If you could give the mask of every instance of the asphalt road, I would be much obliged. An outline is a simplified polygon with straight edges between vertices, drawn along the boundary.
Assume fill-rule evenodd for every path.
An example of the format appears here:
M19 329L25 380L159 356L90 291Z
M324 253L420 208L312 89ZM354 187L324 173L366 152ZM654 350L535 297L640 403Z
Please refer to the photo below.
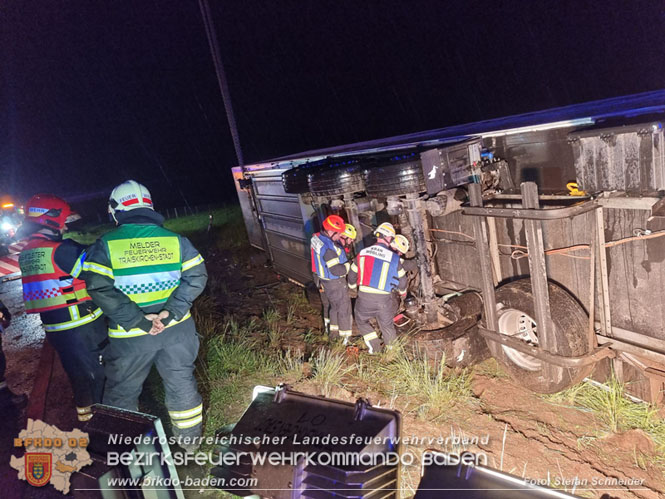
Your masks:
M29 394L32 388L35 374L39 361L41 349L44 339L44 333L38 316L34 314L25 314L22 297L21 280L17 279L0 283L0 299L8 308L12 315L12 323L3 334L2 345L8 362L7 379L10 386L15 393L24 393Z
M21 279L3 281L0 285L0 299L8 308L12 314L12 323L3 333L2 343L8 366L6 375L9 386L16 393L31 394L38 368L42 348L45 336L38 315L26 314L23 305ZM10 455L20 456L23 452L13 447L13 440L26 425L25 409L19 411L1 408L0 439L0 497L12 499L53 498L63 498L62 494L49 486L38 488L32 487L17 478L17 472L9 466ZM68 381L56 355L47 395L44 419L49 423L54 424L63 430L69 430L75 422L75 415L71 390Z

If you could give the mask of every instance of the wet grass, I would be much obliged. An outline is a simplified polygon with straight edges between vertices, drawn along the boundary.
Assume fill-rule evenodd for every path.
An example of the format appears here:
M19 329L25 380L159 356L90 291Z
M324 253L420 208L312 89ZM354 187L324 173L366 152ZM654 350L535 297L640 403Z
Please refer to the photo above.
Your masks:
M320 390L322 395L329 397L334 386L343 387L342 382L346 375L350 373L354 370L354 366L347 364L347 359L342 352L336 352L331 349L321 348L312 359L312 363L313 373L312 380Z
M403 349L396 351L393 358L388 364L378 367L383 371L385 378L390 379L397 395L405 395L421 401L416 414L423 419L437 419L455 405L468 401L471 397L470 383L471 379L470 371L466 370L455 371L445 367L445 357L435 366L428 360L426 355L419 355L417 351L410 355Z
M635 429L644 431L653 441L659 456L665 456L665 420L659 414L659 408L650 404L633 401L626 396L626 386L613 376L602 386L588 382L584 382L559 393L544 397L550 402L574 407L594 414L597 419L602 422L607 432L618 433ZM665 457L657 459L659 466L665 466Z
M212 237L216 245L219 241L220 228L233 227L235 234L231 246L237 247L245 242L246 238L240 206L235 204L214 209L213 210L166 220L163 227L185 236L199 243L204 243L208 237L207 230L212 214ZM115 224L111 222L97 223L84 225L77 230L70 231L65 236L83 244L91 244L104 234L115 228ZM225 236L223 246L230 246Z

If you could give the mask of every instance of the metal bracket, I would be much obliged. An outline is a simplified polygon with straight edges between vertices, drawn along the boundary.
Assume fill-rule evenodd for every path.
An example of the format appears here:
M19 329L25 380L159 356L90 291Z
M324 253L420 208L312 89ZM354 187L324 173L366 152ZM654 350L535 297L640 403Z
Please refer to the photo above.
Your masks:
M590 200L575 205L561 208L543 209L539 209L479 207L471 206L462 208L463 214L473 216L525 219L538 220L556 220L566 218L570 218L597 209L598 205L595 200Z
M548 352L540 348L513 337L504 335L484 328L479 326L478 329L480 335L487 340L493 341L515 350L546 362L547 364L565 368L577 368L593 364L605 358L613 358L617 354L611 349L612 343L607 343L582 356L578 356L568 357Z
M252 184L252 178L250 177L248 178L239 178L238 180L238 184L241 189L247 189L251 188Z

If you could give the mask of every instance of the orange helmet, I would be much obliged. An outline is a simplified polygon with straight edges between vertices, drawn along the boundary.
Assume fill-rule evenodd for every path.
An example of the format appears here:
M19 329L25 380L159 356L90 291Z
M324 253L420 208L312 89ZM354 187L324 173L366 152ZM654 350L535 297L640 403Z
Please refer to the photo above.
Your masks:
M329 215L323 222L323 226L324 230L341 233L345 231L345 223L341 216L335 215Z
M52 229L62 230L69 218L75 215L66 201L52 194L37 194L32 197L26 205L25 211L27 220Z

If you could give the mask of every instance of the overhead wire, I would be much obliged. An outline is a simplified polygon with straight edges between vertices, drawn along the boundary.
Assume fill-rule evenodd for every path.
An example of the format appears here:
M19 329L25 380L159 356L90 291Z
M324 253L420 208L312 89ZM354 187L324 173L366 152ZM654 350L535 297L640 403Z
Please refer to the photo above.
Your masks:
M199 0L199 5L206 33L220 90L222 97L229 126L233 141L235 151L239 165L244 173L244 159L241 147L238 129L233 108L227 79L221 57L216 33L208 1L206 0Z

